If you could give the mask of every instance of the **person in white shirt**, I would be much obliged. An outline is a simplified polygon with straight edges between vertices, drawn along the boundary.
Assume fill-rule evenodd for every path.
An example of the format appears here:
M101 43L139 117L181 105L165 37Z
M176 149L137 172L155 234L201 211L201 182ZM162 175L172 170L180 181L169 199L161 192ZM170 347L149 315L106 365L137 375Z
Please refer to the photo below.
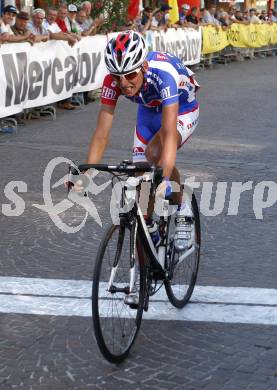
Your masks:
M80 10L77 15L76 21L78 30L81 34L83 36L95 35L100 22L99 20L96 20L94 24L90 24L92 25L88 28L87 29L88 24L86 22L87 19L85 11L81 10Z
M75 37L69 33L64 33L60 28L56 22L58 12L56 9L52 8L48 8L47 12L46 17L43 22L43 27L48 31L50 35L50 39L57 40L63 40L67 41L70 46L74 46L74 45L77 41L76 37Z
M42 8L38 8L32 11L32 22L28 23L27 28L30 31L36 36L36 38L35 42L44 42L48 41L49 37L49 34L47 30L43 27L43 21L45 17L45 12Z
M91 14L92 6L91 2L87 1L85 1L81 3L81 10L84 11L86 16L84 22L83 20L84 26L83 26L87 32L92 25L93 23L93 21L90 15Z
M255 24L261 24L262 22L258 17L256 14L257 10L255 8L251 8L249 11L249 22Z
M2 19L0 22L1 40L9 42L14 34L11 28L11 25L13 25L17 11L16 7L12 5L9 5L5 7L4 6Z

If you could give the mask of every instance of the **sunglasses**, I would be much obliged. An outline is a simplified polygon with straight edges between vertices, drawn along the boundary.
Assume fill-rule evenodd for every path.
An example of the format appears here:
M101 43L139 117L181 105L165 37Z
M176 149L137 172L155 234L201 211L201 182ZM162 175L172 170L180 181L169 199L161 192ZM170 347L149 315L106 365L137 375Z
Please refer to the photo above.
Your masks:
M111 74L112 78L116 81L118 82L121 81L122 78L128 81L130 81L136 78L141 69L141 68L138 69L129 73L123 75L119 75Z

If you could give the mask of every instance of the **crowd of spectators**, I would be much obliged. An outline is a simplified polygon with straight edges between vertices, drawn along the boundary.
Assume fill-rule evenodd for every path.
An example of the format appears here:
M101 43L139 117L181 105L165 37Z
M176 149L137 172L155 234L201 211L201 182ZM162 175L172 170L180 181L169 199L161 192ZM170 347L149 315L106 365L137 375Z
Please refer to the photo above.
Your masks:
M46 12L44 9L38 8L34 9L30 15L25 11L18 12L15 6L9 5L4 8L2 16L0 20L0 43L22 42L26 41L32 44L38 42L44 42L50 39L65 40L72 46L84 36L95 35L98 31L103 21L100 18L93 21L90 15L92 7L90 1L83 1L79 10L75 4L61 4L58 9L49 7Z
M103 22L101 18L93 20L90 15L92 8L90 1L84 1L78 10L77 5L64 3L57 9L50 7L46 10L39 8L34 9L30 14L25 11L18 12L15 6L11 5L7 5L3 10L3 14L0 20L0 44L16 42L28 42L32 45L39 42L45 42L49 40L61 40L65 41L72 47L83 37L97 34ZM67 99L59 103L60 107L70 110L77 108L80 104L74 104L74 99ZM95 99L90 99L88 93L84 93L85 104Z
M91 17L92 3L88 1L84 1L79 8L74 4L62 3L58 9L52 8L48 8L46 11L40 8L34 9L30 15L25 11L18 12L15 6L9 5L4 8L2 17L0 20L0 43L21 42L26 41L32 44L36 42L47 41L48 39L65 40L72 46L84 36L94 35L98 33L103 23L103 18L99 18L94 20ZM191 7L187 4L183 4L179 11L179 20L172 23L169 14L171 7L166 3L155 9L147 7L140 11L135 19L128 21L122 29L128 28L136 30L143 33L149 30L156 31L165 30L170 27L179 28L192 28L196 29L201 25L210 25L221 26L225 28L229 26L233 23L241 23L245 24L254 23L270 23L277 22L277 11L273 9L258 11L253 8L243 11L240 10L235 7L231 7L228 11L211 5L208 9L202 8Z
M148 30L157 31L163 31L170 27L177 28L191 28L196 29L200 26L205 26L210 25L227 28L234 23L248 24L253 23L272 23L277 22L277 10L271 9L268 12L264 10L258 11L254 8L243 11L232 6L227 12L222 8L216 8L215 5L211 5L208 9L204 8L191 7L187 4L183 4L179 13L179 20L172 23L170 19L169 12L171 8L168 4L164 4L160 8L156 9L149 7L145 7L134 20L129 22L128 27L129 27L143 33Z

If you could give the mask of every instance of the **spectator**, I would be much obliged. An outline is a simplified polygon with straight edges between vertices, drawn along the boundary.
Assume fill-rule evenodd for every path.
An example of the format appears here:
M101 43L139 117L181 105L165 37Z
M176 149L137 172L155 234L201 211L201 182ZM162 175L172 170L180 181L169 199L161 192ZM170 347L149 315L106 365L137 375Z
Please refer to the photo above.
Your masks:
M247 10L243 11L243 18L244 22L248 22L249 24L249 14Z
M205 9L203 12L202 21L202 23L207 24L219 26L220 24L220 22L215 18L215 14L216 10L215 6L211 6L209 10L209 11Z
M171 7L167 4L163 4L160 9L160 10L162 14L162 25L169 27L170 25L170 17L169 13L170 9L172 9L172 7Z
M211 5L209 9L209 11L211 18L212 24L219 26L220 24L216 16L216 7L213 5Z
M262 10L260 15L259 18L262 22L267 22L269 19L266 11L264 10Z
M235 10L234 12L232 7L228 12L229 19L230 21L234 22L236 21L235 14Z
M199 23L199 20L197 16L198 12L198 8L196 7L192 7L191 9L191 13L186 18L187 22L190 23L191 27L198 27Z
M150 18L152 18L152 14L153 10L151 7L145 7L143 10L142 18L141 20L141 24L145 26L149 21Z
M70 32L74 33L75 34L81 35L81 31L79 30L78 25L76 19L78 10L76 5L74 4L69 4L68 7L68 15L67 17L69 22L70 28Z
M236 10L235 13L235 19L236 19L235 21L243 22L244 21L242 12L240 10Z
M179 21L181 25L186 27L188 26L187 21L188 13L190 9L190 6L187 4L183 4L181 7L181 11L179 13Z
M27 30L27 24L30 18L28 13L23 11L20 11L16 16L15 23L11 28L12 31L14 35L12 36L10 41L15 42L21 42L25 41L31 43L29 44L33 44L35 41L35 35L31 32Z
M58 11L58 18L57 16L56 22L60 28L62 32L66 33L70 33L71 31L71 27L67 16L68 14L67 6L63 5L61 5Z
M209 12L204 8L200 8L200 14L199 21L201 25L205 25L206 23L204 21L204 17L205 17L207 12Z
M14 34L10 26L14 23L14 19L17 13L17 9L13 5L9 5L5 7L4 6L3 12L2 21L0 20L1 40L4 42L10 42L11 38Z
M249 24L249 22L248 17L246 20L244 15L240 10L236 10L234 17L233 22L240 24Z
M261 23L261 21L256 15L257 10L255 8L251 8L249 11L249 21L250 23L259 24Z
M158 31L165 26L163 22L163 12L162 14L161 10L158 10L154 13L151 24L151 29L154 30L158 30Z
M149 12L147 18L143 17L146 15L141 11L140 10L135 18L136 19L131 20L127 23L126 27L123 27L123 30L129 29L140 32L142 34L148 30L151 29L153 17L152 14L152 12ZM145 25L141 22L145 22L146 21Z
M93 23L93 20L90 15L91 15L92 6L91 2L87 1L85 1L81 3L81 10L85 12L85 19L83 22L83 28L87 31L89 30Z
M74 44L78 41L75 37L68 33L63 32L60 28L56 22L57 17L58 13L56 9L52 8L48 8L46 18L43 22L43 26L48 32L50 36L50 39L59 40L63 40L67 41L70 46L74 46Z
M232 19L231 21L227 12L222 12L219 20L220 23L223 28L224 29L225 29L230 26L233 22Z
M268 17L269 15L269 22L273 23L276 22L277 22L277 11L272 9L270 9L269 12Z
M89 25L86 22L87 17L85 12L84 10L80 10L77 15L76 22L79 33L83 36L95 35L97 31L97 29L101 22L100 23L100 19L97 19L94 24L93 22L88 29L87 26Z
M27 29L32 32L35 37L35 42L46 42L49 38L49 34L47 30L43 27L43 21L45 17L45 11L40 8L36 8L32 13L32 22L27 23Z

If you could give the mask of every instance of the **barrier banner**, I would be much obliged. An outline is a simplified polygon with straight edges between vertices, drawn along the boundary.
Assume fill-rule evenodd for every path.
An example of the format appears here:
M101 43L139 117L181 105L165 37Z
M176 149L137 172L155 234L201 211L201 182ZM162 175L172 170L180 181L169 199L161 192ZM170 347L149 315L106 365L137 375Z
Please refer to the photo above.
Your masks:
M270 44L275 45L277 45L277 23L274 23L270 25L271 29L270 27Z
M179 29L177 30L172 28L167 30L166 32L151 31L147 31L146 36L146 40L149 50L156 51L169 52L175 55L182 60L185 65L191 65L196 64L200 62L201 51L202 35L202 30L200 27L198 30L187 28L189 29Z
M203 33L203 37L202 54L208 54L219 51L223 50L225 47L229 45L227 38L226 31L219 27L209 26L204 26L202 27Z
M250 24L248 25L233 23L228 29L224 30L221 28L217 28L213 26L203 26L203 39L202 54L207 54L222 50L229 45L240 48L257 48L267 46L271 44L277 44L277 23L269 24Z
M270 44L270 25L266 24L253 24L245 25L233 23L230 27L226 32L229 44L235 47L246 48L256 48L266 46Z
M74 93L93 90L101 87L104 76L107 72L104 61L103 55L107 40L106 36L99 35L97 36L84 38L72 48L64 41L51 41L44 43L39 43L32 46L27 43L15 44L7 44L1 45L0 52L0 118L8 116L22 111L23 109L46 105L70 97Z

